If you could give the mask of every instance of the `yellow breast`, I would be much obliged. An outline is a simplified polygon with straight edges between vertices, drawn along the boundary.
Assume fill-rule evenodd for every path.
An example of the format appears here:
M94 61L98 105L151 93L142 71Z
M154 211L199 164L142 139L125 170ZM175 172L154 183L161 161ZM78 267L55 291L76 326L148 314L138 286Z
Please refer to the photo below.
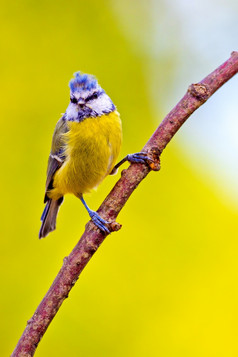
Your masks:
M53 184L53 189L50 193L50 197L55 199L67 193L72 193L78 195L88 192L99 184L112 170L116 162L120 149L122 136L121 123L118 111L114 111L109 114L98 117L88 118L80 122L67 122L70 130L65 134L66 144L66 160L60 169L55 173Z

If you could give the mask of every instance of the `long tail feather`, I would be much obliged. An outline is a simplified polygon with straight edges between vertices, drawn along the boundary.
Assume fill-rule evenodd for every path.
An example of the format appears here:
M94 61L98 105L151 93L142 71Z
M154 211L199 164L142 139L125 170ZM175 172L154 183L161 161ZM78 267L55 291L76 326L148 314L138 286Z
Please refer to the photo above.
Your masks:
M46 237L51 231L55 230L56 226L56 220L58 211L61 204L63 200L63 196L61 199L55 200L49 199L47 202L42 215L41 218L42 223L41 226L39 233L39 237L40 239Z

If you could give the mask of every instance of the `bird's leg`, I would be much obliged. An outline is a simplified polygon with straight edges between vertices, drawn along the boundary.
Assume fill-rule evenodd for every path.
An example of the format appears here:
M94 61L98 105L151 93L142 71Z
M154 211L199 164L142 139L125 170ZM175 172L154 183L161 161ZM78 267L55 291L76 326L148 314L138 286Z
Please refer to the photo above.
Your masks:
M110 174L112 175L116 173L118 168L125 162L127 161L131 163L137 163L148 164L150 165L153 161L154 160L150 157L149 157L148 153L144 152L137 152L139 153L129 154L118 163L117 163L113 169Z
M109 229L106 226L109 222L100 217L98 213L90 209L83 198L83 196L81 196L79 197L84 206L88 212L91 219L94 224L102 231L109 234L111 233Z

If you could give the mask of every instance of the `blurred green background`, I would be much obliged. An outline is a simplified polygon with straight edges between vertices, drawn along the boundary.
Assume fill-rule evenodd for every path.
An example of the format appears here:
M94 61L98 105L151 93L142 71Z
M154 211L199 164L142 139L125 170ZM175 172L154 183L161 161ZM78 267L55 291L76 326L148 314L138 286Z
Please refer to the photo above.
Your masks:
M67 196L59 214L56 231L39 242L38 235L43 204L46 165L55 124L68 105L69 97L68 82L75 71L79 70L96 75L100 83L116 104L122 116L124 138L121 158L128 153L140 150L163 118L182 96L190 83L198 81L228 58L237 41L237 3L232 1L191 1L188 6L185 1L119 1L37 1L23 0L14 2L2 1L0 18L1 38L0 44L1 98L1 144L2 148L1 169L1 295L0 356L7 356L12 352L28 320L43 297L61 266L64 257L68 255L81 236L88 218L86 211L75 197ZM117 219L124 226L119 232L108 237L86 268L41 341L35 355L40 357L65 356L238 356L237 332L238 306L238 244L237 240L238 220L237 189L236 185L238 156L237 139L237 79L233 78L187 122L163 153L161 171L149 175L132 196ZM106 178L97 191L87 197L88 205L95 210L120 176Z

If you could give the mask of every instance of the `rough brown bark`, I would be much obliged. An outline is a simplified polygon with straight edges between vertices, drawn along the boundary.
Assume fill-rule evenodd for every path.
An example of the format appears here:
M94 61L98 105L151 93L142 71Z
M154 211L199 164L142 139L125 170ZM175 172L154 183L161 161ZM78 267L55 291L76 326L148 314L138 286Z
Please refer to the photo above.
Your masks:
M150 166L139 164L132 164L127 170L123 170L121 177L100 207L98 213L107 220L111 221L111 230L115 231L119 229L120 225L114 222L119 213L132 193L138 185L147 175L152 170L159 170L159 161L161 153L181 126L195 110L201 106L211 95L238 72L238 52L233 52L228 60L219 67L200 82L196 84L192 84L185 95L166 117L141 151L147 151L154 161ZM64 300L68 295L83 269L106 237L90 221L86 226L85 232L69 256L64 259L63 265L52 285L43 299L32 317L27 323L26 327L15 349L12 354L12 357L20 356L25 357L33 356L36 348L39 342Z

